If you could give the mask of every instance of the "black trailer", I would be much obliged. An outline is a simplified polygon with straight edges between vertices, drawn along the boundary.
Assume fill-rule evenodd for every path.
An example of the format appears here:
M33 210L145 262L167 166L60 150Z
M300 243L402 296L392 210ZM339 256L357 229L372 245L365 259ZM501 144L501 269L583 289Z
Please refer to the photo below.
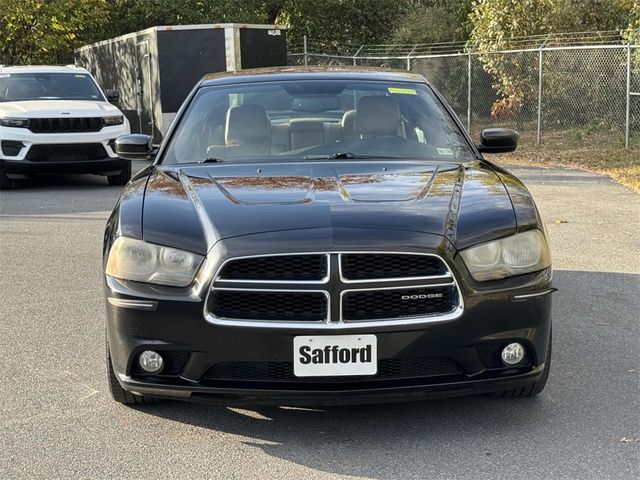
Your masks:
M262 67L287 65L286 32L284 27L273 25L223 24L202 24L198 25L159 26L81 47L75 51L75 63L91 71L103 89L117 89L120 93L119 106L131 123L132 132L151 134L159 141L173 119L178 109L196 82L208 73Z

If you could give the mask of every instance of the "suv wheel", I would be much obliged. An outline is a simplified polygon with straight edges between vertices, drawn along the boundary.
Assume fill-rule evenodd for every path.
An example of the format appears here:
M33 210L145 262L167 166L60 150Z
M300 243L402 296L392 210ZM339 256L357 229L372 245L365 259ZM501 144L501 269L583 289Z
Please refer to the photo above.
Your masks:
M489 395L496 397L513 398L521 398L534 397L543 391L547 382L550 370L551 364L552 336L550 332L549 340L549 344L546 356L544 370L539 380L530 383L518 388L496 392Z
M111 175L107 176L109 185L115 186L116 185L126 185L131 178L132 171L131 166L131 162L127 161L123 167L120 173L116 175Z
M0 190L7 190L12 188L13 184L12 179L8 178L8 177L2 168L0 166Z
M107 342L106 349L106 356L107 368L108 384L111 395L114 400L125 405L133 405L157 403L158 400L152 397L135 394L128 391L122 388L114 372L109 350L109 346Z

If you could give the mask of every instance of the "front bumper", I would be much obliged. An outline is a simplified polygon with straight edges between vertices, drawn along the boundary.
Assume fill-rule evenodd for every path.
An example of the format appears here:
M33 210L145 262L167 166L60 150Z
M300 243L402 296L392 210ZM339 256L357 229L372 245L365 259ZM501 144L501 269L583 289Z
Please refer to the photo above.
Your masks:
M127 123L118 126L104 127L98 132L64 133L34 133L27 129L17 128L0 127L0 167L11 176L11 174L50 173L100 173L105 174L118 173L125 166L125 161L117 157L112 147L115 138L129 133L129 127ZM89 145L101 145L104 151L100 158L89 158L85 160L61 160L54 158L47 158L42 154L42 150L46 150L46 146L71 148L75 145L82 147ZM40 149L37 158L33 158L35 149Z
M502 377L477 378L460 381L450 381L402 386L385 386L381 385L377 388L346 388L338 390L311 390L268 388L205 387L196 385L177 385L155 384L136 380L129 377L120 378L120 383L127 390L135 393L162 398L223 405L273 405L306 406L343 405L384 403L403 401L416 401L428 399L484 394L504 390L514 389L539 379L544 369L544 363L524 373L509 374Z
M518 387L538 379L544 368L544 360L549 344L551 324L551 271L547 270L530 276L519 288L474 291L463 282L465 309L461 317L450 321L417 325L344 328L337 332L320 328L312 330L280 329L217 325L206 321L203 315L203 301L193 297L178 301L158 295L155 300L137 298L124 293L122 283L107 277L106 287L107 303L107 333L114 369L123 388L141 394L187 400L235 404L265 404L310 405L381 402L484 393ZM372 377L357 377L342 381L295 378L218 378L210 376L212 367L229 362L253 362L257 365L271 363L279 365L293 361L293 338L298 335L338 334L374 333L378 339L378 361L407 361L426 358L439 359L457 366L458 370L421 375L415 371L409 375L384 378ZM184 362L174 374L150 376L136 372L135 362L138 354L147 349L169 352L185 352ZM519 368L504 368L486 354L512 341L521 342L527 349L527 361ZM125 306L128 301L142 301L137 307Z
M104 159L85 161L61 162L34 162L26 160L18 162L0 159L0 168L11 178L21 178L22 175L35 174L91 174L114 175L119 173L125 166L128 161L118 158L109 158Z

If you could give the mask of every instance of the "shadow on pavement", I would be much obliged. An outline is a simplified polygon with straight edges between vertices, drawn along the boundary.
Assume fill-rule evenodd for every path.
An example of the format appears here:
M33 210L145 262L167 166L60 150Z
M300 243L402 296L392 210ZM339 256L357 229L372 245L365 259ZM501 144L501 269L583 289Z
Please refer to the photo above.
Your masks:
M550 380L543 394L531 399L497 399L480 396L397 404L311 408L266 407L245 409L216 407L176 402L169 402L140 408L141 413L243 437L242 441L272 456L328 473L384 479L434 477L483 476L469 469L469 465L510 466L531 462L530 469L547 456L552 463L544 465L545 471L566 471L563 463L570 459L572 472L580 471L591 452L620 455L618 439L638 427L637 412L634 408L637 393L637 351L640 274L569 271L556 271L554 283L559 290L554 297L554 354ZM621 469L634 459L627 455L616 460Z
M0 192L0 214L15 216L63 215L93 212L103 212L110 213L122 191L123 186L109 186L106 176L88 175L38 175L32 178L15 180L15 187L10 190ZM148 162L133 162L132 170L134 174L146 166Z

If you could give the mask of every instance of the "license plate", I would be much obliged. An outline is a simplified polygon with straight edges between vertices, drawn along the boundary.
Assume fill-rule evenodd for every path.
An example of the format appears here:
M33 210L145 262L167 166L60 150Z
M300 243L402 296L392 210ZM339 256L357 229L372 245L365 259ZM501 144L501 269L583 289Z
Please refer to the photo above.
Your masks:
M300 336L294 337L294 375L298 377L375 375L377 371L377 337L373 335L324 335L322 336Z

